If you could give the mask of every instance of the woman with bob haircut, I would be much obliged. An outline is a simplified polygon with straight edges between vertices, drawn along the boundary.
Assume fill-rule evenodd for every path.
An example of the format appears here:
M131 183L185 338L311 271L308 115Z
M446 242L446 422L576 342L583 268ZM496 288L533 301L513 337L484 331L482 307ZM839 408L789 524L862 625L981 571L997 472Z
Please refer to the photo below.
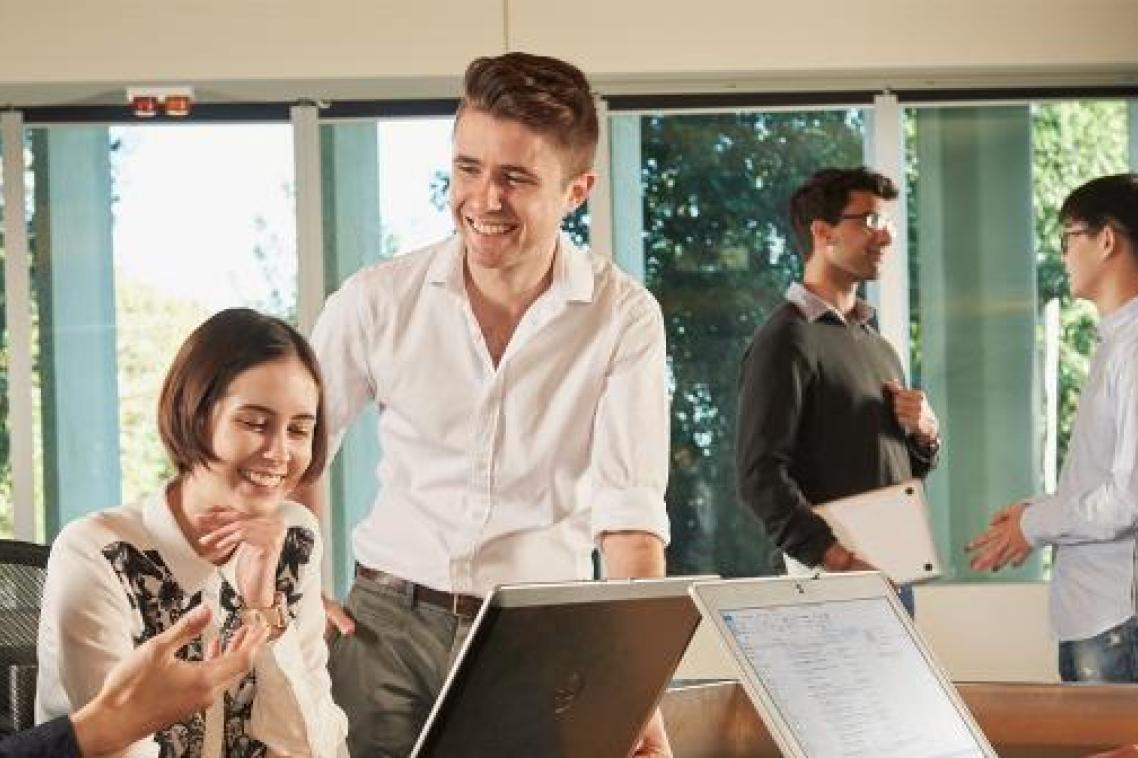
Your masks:
M38 640L39 667L37 721L74 712L95 696L113 665L200 605L209 606L213 620L183 652L186 660L200 660L248 627L267 629L269 638L250 672L207 709L133 744L124 755L198 758L202 756L345 756L346 717L331 698L320 584L322 546L317 520L307 508L285 499L297 485L319 479L327 454L321 377L316 359L304 338L287 323L248 309L229 309L208 318L184 342L164 381L158 406L159 434L177 473L162 488L140 502L98 512L68 524L54 541L49 562Z

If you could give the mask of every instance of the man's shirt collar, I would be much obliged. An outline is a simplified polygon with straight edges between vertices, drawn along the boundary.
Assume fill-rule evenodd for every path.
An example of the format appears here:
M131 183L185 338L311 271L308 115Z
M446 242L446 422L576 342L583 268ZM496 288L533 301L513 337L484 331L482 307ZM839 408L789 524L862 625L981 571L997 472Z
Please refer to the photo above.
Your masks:
M550 292L567 302L591 302L593 298L594 274L588 255L575 246L563 233L559 236L552 266L552 277ZM463 257L464 249L461 236L456 234L445 242L428 269L427 279L430 283L444 286L451 291L465 296Z
M785 298L797 307L807 321L814 322L821 318L828 313L832 314L844 323L853 323L860 326L868 325L875 318L875 310L867 301L857 297L852 314L849 320L831 304L798 282L793 282L786 291Z
M1102 319L1097 328L1099 340L1106 341L1127 325L1138 319L1138 297L1134 297L1108 316Z

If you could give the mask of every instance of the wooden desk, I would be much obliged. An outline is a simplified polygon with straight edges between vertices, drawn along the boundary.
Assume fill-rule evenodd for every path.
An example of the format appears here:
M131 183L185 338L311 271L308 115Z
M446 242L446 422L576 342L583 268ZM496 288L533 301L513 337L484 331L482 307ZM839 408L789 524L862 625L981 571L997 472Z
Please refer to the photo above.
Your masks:
M1016 756L1046 758L1053 756L1080 756L1138 741L1138 685L1086 685L976 684L958 683L958 689L980 726L1001 756Z
M1055 758L1079 756L1138 740L1138 685L1072 685L972 684L958 684L959 691L1001 758ZM780 755L742 688L735 682L717 682L669 690L661 704L676 758L759 757Z

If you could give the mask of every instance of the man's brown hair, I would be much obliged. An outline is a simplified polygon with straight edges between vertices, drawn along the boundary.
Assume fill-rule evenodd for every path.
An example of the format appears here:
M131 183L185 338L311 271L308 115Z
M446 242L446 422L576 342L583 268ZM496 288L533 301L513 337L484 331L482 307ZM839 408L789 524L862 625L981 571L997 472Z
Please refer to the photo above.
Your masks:
M300 481L306 483L315 481L323 471L327 455L327 441L322 380L317 359L306 339L285 321L245 308L234 308L221 311L202 323L183 343L165 378L158 403L157 420L161 440L181 479L198 465L208 465L218 460L211 444L211 423L215 406L224 396L231 382L242 372L265 363L295 356L307 369L317 386L319 399L312 439L312 457Z
M472 108L497 118L517 121L550 140L566 153L565 167L569 178L583 173L592 167L599 134L597 114L587 78L577 67L560 59L512 51L496 57L480 57L469 65L465 75L463 92L456 118L460 118L465 109Z
M824 168L815 172L809 179L795 190L789 201L789 219L804 262L809 259L813 251L812 221L820 219L830 224L838 223L842 211L850 201L852 192L867 192L883 200L894 200L898 195L898 189L888 177L863 167L851 168Z

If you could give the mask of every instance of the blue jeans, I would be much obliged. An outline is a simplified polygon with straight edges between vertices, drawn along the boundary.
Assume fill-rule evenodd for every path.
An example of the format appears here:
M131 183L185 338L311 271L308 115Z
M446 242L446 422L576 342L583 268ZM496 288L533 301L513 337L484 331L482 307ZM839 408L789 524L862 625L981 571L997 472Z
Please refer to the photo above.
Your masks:
M1060 642L1058 653L1059 674L1064 682L1138 682L1138 618L1132 617L1127 621L1092 638L1081 640Z

